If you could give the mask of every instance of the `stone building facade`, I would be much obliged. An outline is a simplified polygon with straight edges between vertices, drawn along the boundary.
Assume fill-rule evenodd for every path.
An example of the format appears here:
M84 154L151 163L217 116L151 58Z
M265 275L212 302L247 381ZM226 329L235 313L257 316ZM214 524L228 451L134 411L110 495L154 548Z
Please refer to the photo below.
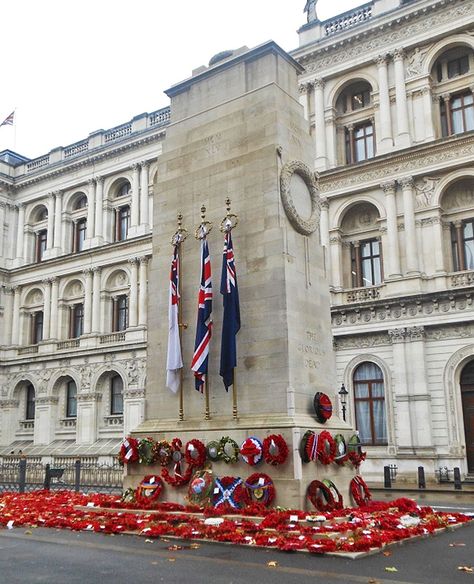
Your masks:
M322 203L321 235L326 251L326 267L332 290L332 320L339 379L349 391L348 413L355 422L370 455L363 473L380 477L383 464L397 464L399 477L413 476L420 464L432 478L439 467L460 467L463 473L474 472L474 340L473 336L474 232L474 53L473 2L469 0L375 0L329 21L320 22L314 9L308 13L308 22L300 30L300 47L291 54L306 68L300 79L301 99L316 146L315 168L320 172Z
M339 381L349 390L347 414L356 424L369 455L363 471L370 478L380 478L383 464L396 464L399 478L412 476L421 463L430 477L441 467L460 467L464 476L474 471L474 103L474 0L374 0L328 21L318 20L316 0L306 3L307 21L299 30L300 46L290 53L305 69L300 78L300 99L316 149L314 168L320 173L321 203L321 240L325 249L325 270L331 285L333 330ZM169 118L169 108L138 117L116 128L91 134L87 139L31 161L7 151L0 154L0 268L3 283L1 297L0 452L23 449L32 453L110 454L116 450L120 437L143 420L146 346L147 263L151 256L152 186Z

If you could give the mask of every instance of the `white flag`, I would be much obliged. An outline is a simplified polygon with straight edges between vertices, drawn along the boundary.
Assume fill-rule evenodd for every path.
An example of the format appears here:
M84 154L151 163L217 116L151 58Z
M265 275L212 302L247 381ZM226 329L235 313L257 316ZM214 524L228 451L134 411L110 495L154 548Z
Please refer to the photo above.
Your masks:
M169 332L168 343L167 366L167 375L166 386L176 394L180 386L180 373L183 366L179 329L178 316L178 310L180 298L179 295L179 264L178 247L176 244L171 265L170 278L169 301Z

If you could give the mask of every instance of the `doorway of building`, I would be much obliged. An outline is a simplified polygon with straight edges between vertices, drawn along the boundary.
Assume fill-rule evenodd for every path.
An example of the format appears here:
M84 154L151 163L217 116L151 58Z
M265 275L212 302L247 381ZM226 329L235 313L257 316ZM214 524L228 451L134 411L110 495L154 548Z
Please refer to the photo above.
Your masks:
M474 473L474 359L465 366L461 374L461 381L460 379L462 401L464 425L465 432L466 450L468 469L468 473Z

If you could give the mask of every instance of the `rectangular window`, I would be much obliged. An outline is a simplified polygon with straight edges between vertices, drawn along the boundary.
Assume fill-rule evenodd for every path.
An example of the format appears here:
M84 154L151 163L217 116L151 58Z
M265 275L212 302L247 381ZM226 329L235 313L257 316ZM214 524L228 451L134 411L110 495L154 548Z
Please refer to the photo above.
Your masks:
M82 303L74 305L71 309L70 318L70 338L75 338L79 337L83 334L84 314L84 308Z
M127 204L127 206L121 207L115 210L115 241L122 241L127 239L128 232L130 220L130 208Z
M35 257L36 262L42 262L47 246L47 230L42 230L36 233Z
M474 219L469 219L462 222L451 225L451 243L453 262L453 271L474 270Z
M26 420L34 420L35 416L35 391L33 385L29 384L27 387L26 392Z
M450 79L468 73L469 69L469 58L467 54L462 57L448 61L447 66L448 78Z
M87 228L87 220L84 218L74 223L73 228L73 251L78 252L83 251L84 247L84 242L86 238Z
M77 417L77 388L76 384L72 379L67 383L66 396L66 417Z
M31 344L37 344L43 340L43 327L44 315L42 311L39 311L32 314L32 321L31 340Z
M111 415L118 415L123 414L123 383L122 378L118 375L116 375L110 379L111 406Z
M456 95L451 97L447 105L445 101L441 103L440 109L442 134L444 136L452 135L474 130L474 97L471 91L465 93Z
M376 239L362 241L351 244L351 261L352 287L367 287L381 285L383 278L382 257L382 253L380 241Z
M113 298L112 330L114 332L123 331L128 328L128 312L129 314L128 295L122 295L117 297Z
M374 128L372 123L364 123L364 124L354 127L354 130L346 128L345 139L345 144L346 162L349 164L362 161L373 158L375 154Z

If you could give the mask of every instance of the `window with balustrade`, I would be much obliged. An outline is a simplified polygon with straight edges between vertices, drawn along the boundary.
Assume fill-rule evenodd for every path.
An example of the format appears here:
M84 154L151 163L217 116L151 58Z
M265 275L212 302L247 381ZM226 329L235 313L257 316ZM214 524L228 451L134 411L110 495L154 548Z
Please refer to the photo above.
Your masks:
M351 243L351 267L352 283L353 287L357 287L376 286L381 284L383 279L382 266L382 256L381 243L379 239L370 239Z
M471 47L463 46L457 46L443 52L436 60L431 70L432 87L434 97L438 99L439 105L439 135L443 137L455 135L474 130L474 98L472 88L474 80L474 52Z
M70 231L71 237L69 246L69 250L73 253L84 251L86 238L92 236L87 234L87 216L88 200L86 194L82 192L78 192L72 196L68 205L68 220L70 224Z
M358 366L353 375L353 383L355 414L356 427L362 444L375 446L387 444L387 430L385 404L385 395L383 374L380 368L375 363L369 362L365 362Z
M78 303L70 306L69 338L76 338L80 337L83 333L84 329L84 307L83 303Z
M26 397L25 420L35 420L35 390L33 384L28 384L26 387Z
M110 415L118 415L123 414L123 381L120 375L116 374L118 375L113 375L110 379Z
M70 379L66 385L66 411L65 413L67 418L73 418L77 417L77 388L76 384L74 380Z
M451 239L453 263L454 271L474 270L474 218L469 219L455 222L456 223L451 224Z
M73 223L73 252L80 252L84 250L84 245L87 235L87 218L82 218L77 221Z

